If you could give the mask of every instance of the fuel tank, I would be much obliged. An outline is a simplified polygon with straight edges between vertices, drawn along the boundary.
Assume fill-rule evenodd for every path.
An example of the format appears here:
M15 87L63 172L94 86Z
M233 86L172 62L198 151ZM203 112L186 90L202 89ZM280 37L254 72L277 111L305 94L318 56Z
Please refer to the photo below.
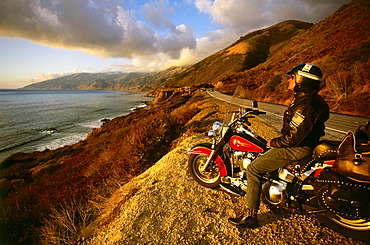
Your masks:
M229 143L232 149L239 151L262 153L266 151L266 141L263 139L259 137L253 137L249 135L245 134L237 134L230 137Z

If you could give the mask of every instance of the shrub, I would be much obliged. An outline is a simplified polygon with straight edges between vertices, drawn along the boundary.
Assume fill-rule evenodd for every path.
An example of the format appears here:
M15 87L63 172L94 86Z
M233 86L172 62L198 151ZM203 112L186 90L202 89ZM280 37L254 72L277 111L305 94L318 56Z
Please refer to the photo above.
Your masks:
M272 92L276 91L276 87L282 82L282 79L281 74L279 75L277 75L273 77L267 82L266 86L268 90L268 91Z
M83 242L84 238L83 231L94 218L95 211L93 205L89 205L89 203L85 200L76 200L73 197L69 203L65 203L56 208L53 208L48 219L45 221L45 225L41 229L41 244L78 244L79 242Z

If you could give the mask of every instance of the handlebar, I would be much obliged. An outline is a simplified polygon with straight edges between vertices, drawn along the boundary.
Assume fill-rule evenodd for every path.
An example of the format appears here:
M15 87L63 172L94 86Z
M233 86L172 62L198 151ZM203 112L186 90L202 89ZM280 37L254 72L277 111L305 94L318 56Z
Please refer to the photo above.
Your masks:
M234 119L233 121L228 124L228 126L230 126L237 122L238 121L242 121L248 125L249 126L251 125L248 120L248 117L247 116L251 114L254 115L266 114L266 112L261 112L261 111L249 108L247 108L247 110L243 115L239 117Z
M258 114L256 115L262 114L266 114L266 112L264 112L258 111Z
M248 107L247 112L246 112L240 117L242 118L250 114L256 115L265 114L267 113L262 111L251 109L249 109Z

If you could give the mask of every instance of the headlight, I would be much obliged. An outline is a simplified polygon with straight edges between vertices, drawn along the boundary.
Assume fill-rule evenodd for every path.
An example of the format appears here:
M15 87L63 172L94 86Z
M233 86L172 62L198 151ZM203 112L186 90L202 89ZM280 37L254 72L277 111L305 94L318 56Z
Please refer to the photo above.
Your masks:
M208 133L208 137L212 137L216 136L215 131L213 130L209 130Z
M217 134L219 134L221 132L222 128L222 123L217 121L215 122L214 123L212 127L212 130Z

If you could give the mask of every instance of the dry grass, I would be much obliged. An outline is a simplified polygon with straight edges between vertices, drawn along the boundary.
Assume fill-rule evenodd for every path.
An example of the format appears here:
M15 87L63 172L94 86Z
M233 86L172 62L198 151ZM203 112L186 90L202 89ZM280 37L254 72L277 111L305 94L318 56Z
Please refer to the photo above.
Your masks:
M186 123L199 112L198 107L205 101L202 95L191 96L178 94L178 96L148 109L143 109L124 117L114 119L104 125L87 139L74 145L51 151L26 154L19 154L17 159L10 159L6 161L1 172L1 178L5 178L11 181L22 180L22 184L9 191L0 203L2 217L1 221L2 229L6 234L3 241L33 244L38 240L38 231L42 226L42 240L50 240L54 244L70 244L75 243L84 236L81 231L92 220L100 209L95 205L113 192L109 189L114 189L141 173L153 164L171 149L173 142L190 128ZM95 200L92 196L100 197L100 201Z
M75 244L84 240L84 237L82 232L94 218L95 213L97 212L93 209L93 205L89 205L88 201L80 200L75 200L74 198L68 203L61 205L57 208L52 208L49 218L45 220L45 225L41 229L41 244Z

